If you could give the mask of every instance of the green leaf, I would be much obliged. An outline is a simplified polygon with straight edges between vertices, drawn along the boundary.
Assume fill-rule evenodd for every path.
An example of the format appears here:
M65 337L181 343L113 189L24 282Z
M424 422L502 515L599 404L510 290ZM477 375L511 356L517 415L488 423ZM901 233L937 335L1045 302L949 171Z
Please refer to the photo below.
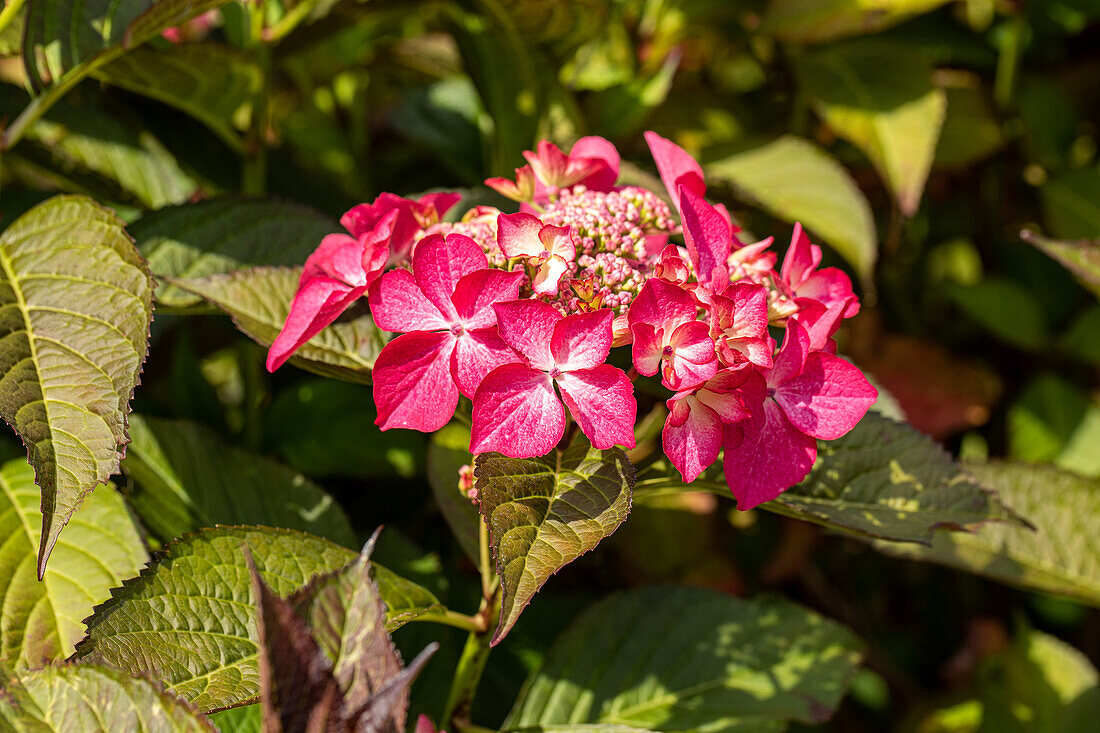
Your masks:
M1021 234L1022 238L1061 264L1073 274L1083 286L1100 298L1100 238L1092 240L1068 241L1048 238L1025 229Z
M1039 190L1047 223L1052 236L1059 239L1100 239L1100 167L1090 167L1063 171L1049 178ZM1079 249L1090 251L1090 255L1070 258L1076 265L1071 265L1065 258L1066 251L1074 247L1068 243L1060 243L1068 245L1059 250L1050 245L1050 240L1034 241L1027 239L1069 268L1085 281L1095 285L1098 263L1097 246L1094 242L1091 248L1080 244ZM1085 278L1079 268L1081 259L1087 260L1093 278ZM1051 251L1060 251L1062 256L1054 255Z
M40 528L39 491L33 481L33 472L24 460L18 459L0 465L0 535L5 539L0 549L0 662L14 667L39 667L69 657L84 633L83 621L95 606L110 597L110 590L136 574L148 559L140 534L121 497L110 484L95 491L86 500L56 548L42 582L36 578L35 563Z
M475 463L475 475L480 511L486 522L502 591L501 615L493 640L494 645L506 636L526 606L549 577L612 534L625 519L630 509L634 470L622 449L600 450L593 448L586 438L578 435L565 451L556 451L545 457L530 459L513 459L498 453L478 454Z
M83 2L49 2L45 0L30 0L23 49L23 59L28 77L37 90L45 84L62 85L72 83L95 68L160 34L165 28L176 26L194 17L223 4L225 0L87 0Z
M155 137L126 114L107 105L99 95L90 94L82 89L54 107L27 130L25 143L15 154L16 163L49 181L54 187L69 191L94 193L100 198L154 208L184 201L199 192L199 185L180 165L172 153Z
M167 208L148 214L132 225L131 231L139 251L146 257L154 274L161 278L197 279L260 265L300 266L317 247L324 236L339 230L338 224L326 216L310 208L272 199L223 198ZM158 289L157 304L175 309L191 308L204 302L202 297L166 283Z
M986 91L979 87L977 83L965 77L944 80L947 103L947 111L940 134L939 143L935 151L934 168L963 168L990 156L1003 146L1006 140L1001 124Z
M585 611L552 646L543 668L528 681L504 727L513 730L542 725L544 730L576 723L615 725L662 731L784 730L787 722L820 723L829 717L843 696L860 660L859 643L847 629L795 604L776 598L736 599L716 591L687 588L649 588L612 596Z
M126 413L145 356L152 311L152 279L117 216L85 197L57 196L37 206L16 220L0 237L0 264L4 270L0 291L0 312L6 334L0 356L2 367L0 413L24 441L42 493L42 533L38 556L39 578L60 533L87 494L117 471L126 441Z
M1084 654L1053 636L1033 630L1024 630L1013 642L1011 647L988 660L979 670L979 684L983 701L984 714L980 731L984 733L1056 733L1062 731L1083 731L1091 729L1100 715L1100 676Z
M947 283L943 286L946 294L967 316L999 339L1021 349L1037 350L1045 347L1048 337L1048 332L1041 307L1035 297L1022 285L1008 277L990 276L973 285L964 286Z
M869 281L877 255L877 242L873 217L868 202L844 168L813 144L801 138L786 135L772 142L711 163L706 168L707 178L730 183L745 198L758 204L779 218L790 222L799 221L844 257L865 282Z
M937 529L969 530L989 521L1020 522L1016 515L957 464L945 450L924 434L876 413L869 413L850 433L835 441L820 441L818 458L806 480L763 506L769 510L862 535L902 542L930 543Z
M263 457L227 444L223 437L198 423L133 415L131 419L131 444L122 468L137 484L130 497L131 503L151 532L164 542L218 524L257 524L307 531L348 547L356 545L356 538L343 511L325 491L298 472Z
M480 519L476 505L459 491L459 471L462 466L473 466L474 459L469 449L470 439L470 428L455 422L432 434L427 453L427 467L428 479L436 502L459 544L474 563L479 562L479 529Z
M782 40L800 43L816 43L853 35L876 32L893 26L915 15L927 12L948 2L944 0L771 0L764 15L761 30Z
M241 150L243 146L238 126L234 124L240 113L251 114L251 106L263 86L263 71L253 57L229 46L209 42L171 44L166 48L139 47L93 73L96 79L159 101L176 108L200 121L234 149Z
M301 268L258 267L222 275L188 279L166 278L170 283L201 297L229 314L238 328L255 341L266 347L272 343L284 324L300 278ZM365 384L370 384L370 370L385 341L384 333L378 329L369 315L362 315L351 319L339 321L324 329L296 351L289 361L302 368L320 375Z
M209 716L211 721L220 733L263 733L261 704L257 703L221 711Z
M897 198L903 215L910 216L916 213L929 172L946 108L946 92L932 85L932 67L920 48L874 41L858 41L828 47L800 58L796 66L802 87L811 98L815 108L831 129L857 147L869 158Z
M1063 377L1053 373L1042 373L1029 382L1008 410L1007 422L1008 453L1011 458L1026 462L1055 462L1084 422L1090 406L1088 394Z
M357 554L320 538L296 531L257 527L222 527L202 531L169 544L152 565L121 588L88 619L88 635L76 648L81 661L106 663L137 675L147 675L159 680L205 712L253 702L258 695L257 644L252 591L242 546L248 545L266 583L280 596L287 596L305 585L313 576L338 570L355 558ZM375 578L384 601L396 611L386 624L394 629L414 614L408 607L411 581L400 579L375 564ZM435 598L421 588L418 596Z
M127 676L124 672L107 667L62 665L18 674L13 681L20 686L20 697L14 700L0 694L0 728L17 731L70 733L74 731L142 731L148 733L187 733L216 730L207 719L181 700L152 682Z
M875 548L895 556L938 563L1014 585L1069 596L1089 605L1100 608L1100 550L1084 539L1093 536L1096 519L1100 514L1100 480L1084 478L1069 472L1051 467L1007 462L995 462L987 464L967 464L967 469L984 484L996 490L1004 501L1034 525L1034 531L1006 524L987 524L974 533L936 533L931 546L876 542Z

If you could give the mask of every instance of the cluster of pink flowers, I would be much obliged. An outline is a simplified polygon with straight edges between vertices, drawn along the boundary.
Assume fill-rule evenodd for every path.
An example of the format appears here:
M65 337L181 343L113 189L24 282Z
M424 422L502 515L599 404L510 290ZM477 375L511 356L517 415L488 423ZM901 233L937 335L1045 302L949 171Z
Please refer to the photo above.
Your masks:
M462 394L473 401L471 452L497 451L516 458L542 456L556 448L571 418L596 448L633 447L637 405L632 381L657 375L669 392L662 444L669 460L690 484L722 454L726 479L742 510L770 500L803 479L815 461L818 439L836 439L852 429L878 397L860 370L835 354L834 333L860 307L848 277L837 268L820 268L821 254L798 225L779 271L770 241L742 244L726 209L708 202L702 168L682 148L652 132L646 138L679 220L655 193L634 187L616 187L621 159L612 144L599 137L582 138L567 154L543 140L512 179L490 179L485 183L521 206L515 214L479 206L454 223L440 221L459 196L434 193L414 201L389 194L350 210L341 221L349 234L330 234L308 260L284 329L270 349L267 368L273 370L364 293L378 327L399 334L382 349L373 368L373 388L380 427L436 431L452 418ZM630 345L633 365L629 373L607 362L613 348ZM682 232L684 247L669 241Z

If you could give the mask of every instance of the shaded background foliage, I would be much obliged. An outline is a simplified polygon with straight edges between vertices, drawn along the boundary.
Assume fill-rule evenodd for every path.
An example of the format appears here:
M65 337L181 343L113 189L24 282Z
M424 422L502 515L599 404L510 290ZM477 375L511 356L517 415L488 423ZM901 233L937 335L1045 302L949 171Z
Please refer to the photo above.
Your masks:
M1073 272L1019 234L1026 228L1060 241L1099 238L1100 5L1094 0L885 0L871 7L853 0L689 0L406 2L337 0L267 3L267 37L260 37L245 4L234 2L126 54L113 52L121 38L93 39L47 51L40 13L60 12L62 25L86 22L31 0L24 38L18 12L0 31L0 119L8 125L0 169L0 208L5 224L56 192L87 193L119 212L157 276L212 279L176 289L160 281L150 354L133 409L146 416L123 470L133 502L150 501L148 473L159 441L178 453L216 442L276 460L330 492L352 520L272 519L338 540L388 524L374 556L385 566L421 583L451 608L476 606L471 563L454 541L427 484L454 474L433 465L425 435L376 431L370 388L290 369L266 375L262 350L192 292L236 286L215 277L241 265L290 266L300 263L343 211L380 193L455 188L467 194L466 203L504 204L479 184L487 176L508 175L540 136L566 143L586 133L607 136L623 151L629 182L653 181L641 135L648 128L679 142L701 160L718 197L753 236L780 235L798 218L826 247L826 259L857 273L865 305L840 347L892 394L906 419L968 461L997 457L1052 464L1080 475L1041 474L1026 497L1001 496L1026 517L1063 501L1082 524L1053 530L1080 539L1045 551L1094 559L1100 470L1100 313L1095 262ZM729 501L695 492L639 500L619 534L551 581L489 662L474 717L497 726L553 639L581 609L614 590L661 582L696 584L741 595L763 590L792 597L851 628L867 645L866 663L829 727L839 731L1084 730L1096 702L1100 590L1043 585L1086 601L1021 590L935 565L896 559L807 523L758 511L735 514ZM413 692L413 710L439 710L461 645L460 631L411 624L395 634L408 659L433 639L445 642ZM185 225L193 210L166 207L239 194L272 197L218 220L216 232ZM154 544L207 523L268 520L234 515L245 503L202 518L159 508L165 527L148 525ZM349 313L323 352L328 369L363 374L349 352L361 313ZM234 460L201 479L178 473L165 481L218 481L256 501L264 478L233 475ZM261 298L236 323L259 339L282 321ZM74 84L38 117L24 113L65 80ZM948 564L963 551L946 540L925 552ZM121 23L149 5L122 3ZM22 455L16 441L4 439L4 458ZM46 90L32 104L28 86ZM1014 566L998 577L1020 580Z

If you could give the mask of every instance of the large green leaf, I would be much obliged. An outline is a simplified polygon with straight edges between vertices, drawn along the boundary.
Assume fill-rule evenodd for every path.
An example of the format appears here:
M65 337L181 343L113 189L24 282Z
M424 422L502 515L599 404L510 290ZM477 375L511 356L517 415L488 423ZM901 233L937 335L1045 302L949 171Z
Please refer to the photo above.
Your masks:
M12 460L0 466L0 536L5 540L0 546L0 663L16 667L37 667L69 657L84 633L83 620L125 579L136 575L148 558L139 533L120 496L111 485L100 487L84 501L80 513L72 520L64 537L59 541L42 581L38 581L35 570L40 531L39 491L33 481L33 472L24 460Z
M0 413L22 438L42 492L42 532L38 557L38 575L44 574L46 561L61 531L88 492L117 472L126 441L126 413L147 349L147 336L152 313L152 278L117 216L85 197L59 196L40 204L19 218L0 237L0 304Z
M504 727L511 730L542 726L543 731L578 723L627 726L660 731L782 731L791 720L809 724L827 720L843 696L860 659L859 643L846 628L778 597L740 600L712 590L681 588L649 588L614 596L586 610L553 645L542 668L528 681Z
M169 278L169 282L204 299L228 313L241 331L265 347L273 342L285 322L300 276L301 268L258 267L223 275L189 279ZM290 361L301 368L325 376L361 383L370 383L370 372L375 359L385 342L384 334L375 325L368 314L339 321L320 332L295 352Z
M1050 177L1039 190L1047 223L1052 235L1060 239L1100 239L1100 169L1096 165L1083 168L1066 170ZM1096 262L1094 253L1092 263Z
M242 140L235 121L239 112L250 113L252 104L263 86L263 73L258 63L250 56L231 47L212 43L183 43L156 50L146 47L136 49L95 72L95 78L108 83L166 103L190 115L204 124L232 147L242 149Z
M837 440L819 442L819 455L811 472L803 482L763 506L768 509L830 527L839 528L867 536L903 542L930 543L937 529L971 530L991 520L1019 523L1015 514L955 462L947 452L926 435L876 413L869 413L851 432Z
M148 675L159 680L205 712L253 702L259 693L254 598L242 546L248 546L265 582L280 596L287 596L302 587L316 575L337 570L354 559L357 554L321 538L295 531L258 527L222 527L202 531L167 545L163 554L138 577L125 583L88 621L88 636L78 645L77 654L83 661L102 662L139 675ZM375 565L375 578L384 602L398 610L386 622L394 628L415 614L408 606L412 584ZM416 594L436 606L434 596L421 588Z
M356 539L346 516L330 495L300 473L263 457L227 444L224 438L198 423L133 415L131 419L131 445L121 468L138 483L130 497L132 504L152 533L164 541L217 524L256 524L308 531L348 547L356 545Z
M758 204L776 216L790 222L798 221L832 247L850 263L864 281L869 281L877 255L877 241L873 217L868 202L844 168L812 143L797 137L785 136L766 144L711 163L705 167L709 179L731 183L746 199Z
M507 634L531 599L551 575L589 550L615 531L629 513L635 470L621 449L600 450L593 448L585 437L578 435L565 451L556 451L545 457L530 459L513 459L498 453L485 453L477 456L474 468L480 511L486 522L502 591L501 616L493 640L496 644Z
M1100 510L1100 480L1084 478L1053 467L1003 462L986 464L968 464L967 469L986 485L997 490L1001 497L1035 526L1034 531L1006 524L987 524L973 534L937 532L931 546L878 542L876 548L891 555L939 563L1015 585L1070 596L1090 605L1100 607L1100 550L1092 540Z
M910 217L916 212L931 166L946 107L946 92L932 85L932 67L923 51L915 47L877 41L862 40L828 47L801 57L796 65L803 91L809 94L816 110L834 131L864 152L897 197L902 213Z
M38 89L47 84L59 85L81 76L149 40L166 28L178 25L191 18L221 5L226 0L87 0L83 2L40 0L29 0L23 59L30 82Z
M272 199L223 198L167 208L148 214L130 227L138 249L147 259L155 276L190 279L233 272L250 266L269 265L300 266L316 248L324 236L339 229L338 225L328 217L310 208ZM187 308L203 303L201 296L166 283L157 292L157 305L174 308Z
M923 13L945 4L948 0L771 0L765 13L761 30L783 40L804 43L814 43L857 34L876 32L897 24L917 14Z
M145 733L187 733L216 730L207 719L174 695L150 681L131 677L121 671L103 666L61 665L18 674L6 681L0 672L0 688L9 694L0 695L0 728L13 731L71 733L78 731L141 731Z
M1070 241L1051 239L1027 230L1023 230L1021 237L1067 268L1082 284L1100 298L1100 238L1089 240Z

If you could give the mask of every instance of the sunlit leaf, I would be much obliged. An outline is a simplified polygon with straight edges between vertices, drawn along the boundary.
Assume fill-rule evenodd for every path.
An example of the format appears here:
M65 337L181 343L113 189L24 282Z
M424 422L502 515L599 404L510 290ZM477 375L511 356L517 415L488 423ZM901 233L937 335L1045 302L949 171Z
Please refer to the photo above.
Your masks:
M1100 514L1100 481L1081 477L1054 467L1003 462L986 464L967 464L967 469L985 485L996 490L1002 499L1034 526L1034 530L1002 523L987 524L972 534L937 532L930 547L909 544L877 542L876 548L891 555L939 563L1011 584L1069 596L1089 605L1100 607L1100 551L1090 541L1096 519Z
M816 110L833 130L859 148L870 159L896 196L903 214L911 216L916 212L931 165L946 107L946 93L932 84L932 68L922 49L894 43L859 41L831 46L801 57L796 65L803 91L809 94Z
M0 260L4 269L0 292L0 325L3 329L0 413L23 439L42 494L42 531L38 559L39 577L61 531L87 494L117 471L127 439L126 424L129 402L147 351L147 336L152 313L152 278L117 216L83 196L59 196L42 203L11 224L0 236Z
M92 613L93 607L110 597L110 589L121 585L123 580L136 575L148 558L141 536L122 499L111 485L101 487L88 496L55 548L42 582L37 579L35 560L39 543L39 491L33 481L33 472L24 460L18 459L0 465L0 537L5 538L0 548L0 663L16 667L38 667L69 657L84 634L83 620Z
M528 681L505 725L505 729L571 730L566 724L616 725L661 731L734 730L783 731L788 720L816 724L829 718L845 692L860 659L859 643L844 627L778 597L742 600L711 590L684 588L650 588L613 596L586 610L553 645L542 668Z
M17 673L13 679L5 680L0 672L0 687L8 692L18 685L14 696L0 695L0 728L15 731L70 733L77 731L143 731L147 733L187 733L216 730L207 719L174 695L148 680L130 677L124 672L104 666L46 666L34 671Z
M738 153L705 166L708 179L730 183L745 198L760 205L779 218L791 222L799 221L847 260L865 282L870 277L877 255L877 241L873 217L868 202L844 168L813 144L801 138L786 135L770 143Z
M83 661L103 662L135 674L153 676L205 712L253 702L259 693L257 646L252 589L242 547L248 545L264 580L278 596L287 596L305 585L313 576L337 570L356 558L356 553L317 537L295 531L258 527L222 527L203 531L169 544L163 553L141 576L125 583L88 621L88 636L78 646L77 656ZM404 580L393 590L387 579L395 577L375 565L375 575L384 603L395 593L394 607L401 609L399 618L407 619L411 611L404 607L410 581ZM400 620L388 619L388 626L400 625Z
M138 484L130 493L130 501L151 532L164 541L219 524L255 524L307 531L348 547L356 545L355 536L343 511L330 495L300 473L263 457L227 444L225 438L198 423L133 415L131 419L131 444L121 468Z
M917 14L927 12L947 2L947 0L771 0L764 15L762 30L783 40L804 43L815 43L852 35L876 32L897 24Z
M168 278L169 282L190 293L201 296L230 315L238 328L254 340L266 347L272 343L284 324L300 277L301 268L257 267L228 274L186 279ZM296 351L290 362L304 369L322 375L360 383L370 383L370 373L374 360L384 344L384 336L367 314L348 320L342 320L324 329Z

